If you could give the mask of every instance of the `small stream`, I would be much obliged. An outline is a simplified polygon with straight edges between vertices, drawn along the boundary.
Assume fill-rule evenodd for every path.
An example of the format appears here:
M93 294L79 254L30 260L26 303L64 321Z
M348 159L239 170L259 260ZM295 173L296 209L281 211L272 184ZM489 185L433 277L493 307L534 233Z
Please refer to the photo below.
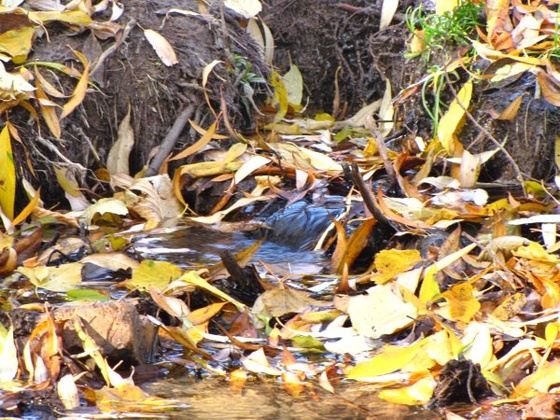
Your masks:
M182 407L164 414L164 418L179 419L245 419L249 420L270 419L432 419L437 417L435 413L427 410L392 404L375 397L375 391L362 384L342 381L335 386L335 396L320 387L316 379L310 379L303 393L295 397L275 378L259 378L247 381L241 390L236 390L226 379L211 375L197 378L191 369L178 367L168 370L164 379L142 385L149 393L179 401ZM251 245L255 240L242 233L223 233L194 228L189 228L159 237L145 237L135 243L135 248L148 258L170 261L188 268L217 263L221 251L226 250L235 253ZM294 250L265 240L252 260L256 265L263 264L267 267L293 274L294 281L301 287L303 283L296 278L306 277L313 279L310 283L315 284L333 280L327 278L321 279L320 273L327 270L328 260L319 252Z

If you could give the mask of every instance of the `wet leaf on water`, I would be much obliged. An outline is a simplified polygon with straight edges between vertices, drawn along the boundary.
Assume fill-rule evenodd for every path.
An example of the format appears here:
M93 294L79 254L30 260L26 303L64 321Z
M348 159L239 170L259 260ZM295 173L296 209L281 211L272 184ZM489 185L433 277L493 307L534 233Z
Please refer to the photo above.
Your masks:
M175 264L165 261L144 260L140 264L134 271L131 280L127 282L127 288L136 289L143 291L148 291L151 287L155 287L161 290L165 289L171 282L181 277L183 270Z
M57 267L40 266L33 268L23 267L19 267L17 271L28 278L29 280L35 287L56 292L65 292L73 289L80 285L82 281L81 271L83 266L81 263L74 262L76 263L67 263Z
M267 316L278 317L292 313L296 314L304 312L315 307L319 307L329 305L327 303L310 298L303 292L286 288L268 290L261 294L253 306L251 312L258 317Z
M424 405L428 403L432 397L436 384L435 380L430 374L428 376L421 378L412 385L396 389L385 389L380 391L378 395L381 399L397 404L414 405Z
M196 287L235 305L238 310L242 312L245 310L246 306L220 290L211 284L206 280L200 276L197 272L193 271L188 271L182 275L179 280Z
M352 296L349 300L347 309L351 319L353 326L358 333L364 336L372 338L377 338L387 334L391 334L404 328L411 324L417 316L417 309L413 304L404 301L401 295L393 291L392 285L381 285L370 288L367 295Z
M386 345L379 354L368 360L360 362L347 373L347 378L365 382L375 382L377 377L395 372L403 368L414 360L414 359L422 349L425 342L422 340L406 347L402 347L393 345Z
M282 373L282 371L278 369L271 366L264 352L263 348L261 348L251 353L246 357L242 357L241 361L244 367L249 371L255 373L262 373L273 376L280 376Z
M381 285L386 283L398 275L407 271L423 260L418 250L405 250L391 249L389 250L383 250L376 254L374 261L375 269L376 271L372 273L371 280Z

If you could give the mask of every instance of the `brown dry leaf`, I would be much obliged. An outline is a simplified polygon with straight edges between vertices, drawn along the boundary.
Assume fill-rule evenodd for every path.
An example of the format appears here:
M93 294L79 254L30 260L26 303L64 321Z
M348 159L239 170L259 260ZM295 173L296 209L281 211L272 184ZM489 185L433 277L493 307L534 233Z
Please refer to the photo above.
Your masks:
M350 267L352 266L356 259L367 244L370 234L378 221L373 218L367 219L353 232L348 240L345 240L341 243L346 245L343 249L343 254L340 258L338 253L336 257L337 266L336 270L338 274L341 274L345 266ZM335 264L334 254L331 264ZM340 235L340 230L337 226L337 231Z
M494 118L500 120L505 120L509 121L513 120L517 116L525 94L521 94L510 103L500 114L495 116Z
M555 106L560 106L560 84L554 77L549 75L545 71L541 71L537 73L537 79L542 93L545 100Z
M491 41L495 41L498 35L499 34L505 32L510 33L513 28L509 15L510 1L508 0L489 0L486 2L487 24L487 30L488 36Z
M177 57L173 48L166 39L162 35L155 31L151 29L144 30L144 34L146 38L153 48L158 56L161 60L166 66L170 66L174 65L178 63Z
M510 296L505 300L492 312L492 316L501 321L506 321L519 313L525 305L527 301L525 294L520 292Z
M258 316L263 316L280 317L287 314L294 313L301 313L306 311L315 307L322 307L330 305L322 301L318 301L309 297L303 292L291 289L273 289L268 290L261 294L253 306L251 312Z

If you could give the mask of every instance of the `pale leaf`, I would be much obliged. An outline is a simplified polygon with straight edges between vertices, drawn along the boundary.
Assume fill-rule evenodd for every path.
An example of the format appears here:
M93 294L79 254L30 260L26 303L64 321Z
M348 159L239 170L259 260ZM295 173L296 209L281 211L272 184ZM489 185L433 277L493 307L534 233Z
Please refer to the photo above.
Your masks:
M258 0L225 0L223 5L232 10L247 19L255 17L262 9L262 3Z
M399 0L383 0L383 3L381 13L380 24L379 31L381 31L389 26L392 20L399 5Z
M131 109L129 105L128 112L121 122L118 129L118 138L109 152L107 160L107 168L111 174L115 174L120 173L125 174L129 174L129 156L134 144L134 132L130 122L130 117Z
M151 45L162 62L167 66L171 66L178 63L178 60L172 46L170 44L162 35L155 31L151 29L144 30L144 34L146 38Z
M404 301L401 296L393 292L391 285L379 285L369 289L367 295L360 295L351 297L348 303L348 313L352 321L353 327L357 330L359 334L372 338L377 338L387 334L391 334L402 329L411 324L417 315L416 307L410 303Z

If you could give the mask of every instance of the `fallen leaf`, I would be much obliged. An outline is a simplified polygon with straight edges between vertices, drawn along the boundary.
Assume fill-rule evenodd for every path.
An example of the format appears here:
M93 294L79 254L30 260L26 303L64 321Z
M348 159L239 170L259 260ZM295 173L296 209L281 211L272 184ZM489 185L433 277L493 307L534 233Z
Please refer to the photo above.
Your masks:
M151 45L162 62L167 66L172 66L178 63L178 60L172 46L170 44L162 35L155 31L151 29L144 30L144 34L146 38Z

